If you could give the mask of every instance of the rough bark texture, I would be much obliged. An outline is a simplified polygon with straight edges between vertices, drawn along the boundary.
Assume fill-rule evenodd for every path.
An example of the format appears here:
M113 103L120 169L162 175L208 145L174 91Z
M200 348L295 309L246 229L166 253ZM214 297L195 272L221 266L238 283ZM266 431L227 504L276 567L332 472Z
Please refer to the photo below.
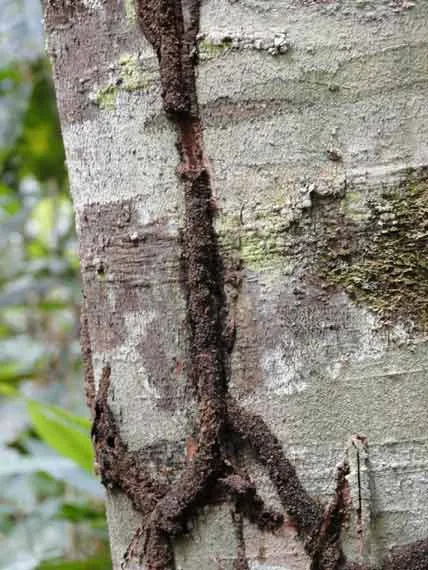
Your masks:
M144 557L146 568L261 568L337 570L428 568L426 467L427 463L426 331L428 311L426 285L428 122L426 109L428 6L423 2L279 1L275 2L210 0L201 6L193 1L126 2L49 0L45 7L50 52L54 60L58 95L80 238L85 307L82 342L99 468L109 492L109 517L114 563Z

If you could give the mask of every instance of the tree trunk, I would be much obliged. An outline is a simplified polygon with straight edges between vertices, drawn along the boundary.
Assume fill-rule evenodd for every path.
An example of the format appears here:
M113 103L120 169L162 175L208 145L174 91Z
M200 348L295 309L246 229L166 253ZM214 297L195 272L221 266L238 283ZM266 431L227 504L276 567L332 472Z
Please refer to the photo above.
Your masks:
M88 401L94 416L93 436L99 473L108 490L108 515L114 568L141 563L145 569L323 570L383 568L393 570L428 569L427 392L428 269L426 244L428 224L428 5L426 1L280 0L189 0L45 0L45 23L55 79L80 243L83 288L82 343Z

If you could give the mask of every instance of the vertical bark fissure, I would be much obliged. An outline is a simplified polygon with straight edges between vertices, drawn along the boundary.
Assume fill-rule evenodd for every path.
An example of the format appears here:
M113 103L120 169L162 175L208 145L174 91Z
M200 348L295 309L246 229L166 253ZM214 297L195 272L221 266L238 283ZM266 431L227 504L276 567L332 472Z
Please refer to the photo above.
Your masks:
M83 368L84 372L84 383L86 402L91 414L92 420L94 417L94 413L96 393L94 371L92 361L92 351L89 330L88 313L86 299L84 298L82 302L80 313L80 342Z
M242 514L237 510L231 512L232 520L234 528L237 546L236 551L236 557L234 561L233 570L249 570L249 566L246 554L244 532L244 520Z

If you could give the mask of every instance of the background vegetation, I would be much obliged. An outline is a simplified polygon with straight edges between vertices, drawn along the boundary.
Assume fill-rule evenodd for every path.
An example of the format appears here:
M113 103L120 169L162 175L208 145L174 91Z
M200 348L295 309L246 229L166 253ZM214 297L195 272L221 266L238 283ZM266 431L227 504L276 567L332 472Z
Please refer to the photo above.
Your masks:
M32 24L36 34L40 34L40 21L33 16L28 27L27 2L0 0L0 11L5 17L0 28L0 404L0 570L110 570L102 488L93 474L88 414L84 404L78 335L78 319L80 296L77 247L62 144L49 65L46 59L33 48L27 49ZM1 53L7 39L8 57ZM19 41L20 37L28 43L22 50ZM20 30L25 15L28 28Z

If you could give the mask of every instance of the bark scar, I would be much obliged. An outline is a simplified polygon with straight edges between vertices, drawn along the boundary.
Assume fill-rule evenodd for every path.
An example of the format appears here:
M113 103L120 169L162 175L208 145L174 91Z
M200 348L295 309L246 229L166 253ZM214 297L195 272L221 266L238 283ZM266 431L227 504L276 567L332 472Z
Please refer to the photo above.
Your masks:
M195 76L200 13L200 0L137 0L139 24L158 57L164 110L177 132L177 146L181 162L176 170L182 181L185 209L185 222L182 236L183 262L182 274L186 300L189 363L188 381L193 389L198 407L198 430L187 465L172 485L162 484L148 473L141 455L129 451L122 439L114 416L108 405L111 372L109 366L104 367L94 407L93 441L103 484L113 491L124 491L142 517L142 523L126 553L124 563L133 557L139 558L146 570L170 570L174 568L173 540L187 532L189 521L203 505L227 501L233 504L232 519L238 544L235 570L248 570L243 529L244 518L264 530L274 532L284 524L284 515L265 506L250 478L235 467L235 458L226 445L233 437L251 449L255 457L266 469L277 491L282 507L303 540L306 551L311 560L311 570L367 570L346 560L340 545L340 536L345 514L346 464L338 469L335 499L326 510L309 496L298 478L294 467L285 455L281 444L261 417L243 410L229 394L230 358L233 349L234 327L231 334L225 334L228 324L224 269L214 225L213 193L203 139L203 129L199 112ZM401 563L394 568L406 569Z

